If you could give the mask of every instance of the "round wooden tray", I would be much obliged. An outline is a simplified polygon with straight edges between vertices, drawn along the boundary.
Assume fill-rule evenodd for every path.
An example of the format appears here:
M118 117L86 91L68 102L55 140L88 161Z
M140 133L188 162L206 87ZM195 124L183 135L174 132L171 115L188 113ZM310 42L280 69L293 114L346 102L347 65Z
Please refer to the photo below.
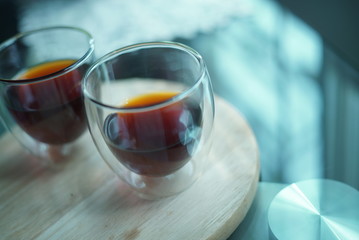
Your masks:
M216 115L212 147L204 174L187 190L176 196L153 201L142 200L113 174L98 154L88 134L81 139L86 143L86 147L79 148L66 163L57 168L44 167L26 153L8 133L0 139L0 230L2 239L118 239L126 240L155 239L226 239L235 229L245 216L255 195L259 173L259 154L255 138L248 124L236 110L222 99L216 98Z

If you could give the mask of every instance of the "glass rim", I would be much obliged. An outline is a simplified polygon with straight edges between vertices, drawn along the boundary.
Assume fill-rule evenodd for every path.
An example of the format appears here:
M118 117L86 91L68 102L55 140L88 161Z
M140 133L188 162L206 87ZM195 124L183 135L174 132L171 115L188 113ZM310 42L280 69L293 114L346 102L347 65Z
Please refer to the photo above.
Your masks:
M91 67L87 71L83 79L82 84L82 91L85 98L87 98L94 103L102 107L123 112L139 112L144 110L148 110L157 109L179 101L192 93L205 78L206 68L204 61L201 55L196 51L190 47L183 44L177 42L165 41L159 41L155 42L146 42L129 45L115 50L108 53L103 56L93 63ZM166 48L177 49L188 53L198 61L199 65L199 72L197 77L192 85L170 98L164 101L159 102L149 106L137 107L124 107L111 105L98 100L91 94L87 90L87 84L89 76L98 68L103 64L115 58L120 55L136 50L143 49L147 48Z
M45 27L19 33L8 39L0 43L0 52L14 43L21 38L25 37L42 32L52 30L69 30L79 32L87 36L89 45L87 51L79 58L73 63L67 67L53 73L45 75L40 77L25 79L8 79L0 77L0 82L4 82L13 84L17 84L32 83L44 81L58 77L63 75L79 67L91 56L94 51L94 39L92 35L87 31L83 29L78 27L66 26L53 26L49 27Z

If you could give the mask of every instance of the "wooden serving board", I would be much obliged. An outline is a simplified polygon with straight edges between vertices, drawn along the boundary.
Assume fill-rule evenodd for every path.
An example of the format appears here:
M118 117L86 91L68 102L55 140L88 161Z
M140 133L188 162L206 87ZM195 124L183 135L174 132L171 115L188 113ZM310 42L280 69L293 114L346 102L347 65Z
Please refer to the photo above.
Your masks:
M86 147L80 148L72 155L71 159L55 168L45 167L25 152L17 142L8 133L0 139L0 239L121 239L125 240L174 239L198 240L207 239L226 239L235 229L245 216L255 195L259 173L259 154L255 138L249 126L240 114L224 100L217 98L213 145L208 158L208 163L203 176L187 190L177 196L151 201L141 199L116 177L100 157L88 134L84 138L87 143Z

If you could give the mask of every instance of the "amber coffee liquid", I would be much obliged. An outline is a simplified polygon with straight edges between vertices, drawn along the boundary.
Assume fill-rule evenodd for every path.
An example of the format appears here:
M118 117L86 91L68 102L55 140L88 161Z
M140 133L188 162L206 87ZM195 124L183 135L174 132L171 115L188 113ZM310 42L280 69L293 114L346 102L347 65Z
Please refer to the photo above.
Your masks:
M105 121L104 128L106 142L117 159L133 172L143 175L152 176L163 176L174 172L185 165L191 157L195 149L196 143L199 140L201 128L202 116L200 106L193 101L188 99L183 100L155 109L129 113L115 113L108 116ZM138 108L147 107L168 100L177 94L168 92L162 93L158 92L139 96L128 101L124 108Z
M22 129L35 139L41 142L49 144L64 144L73 141L83 133L86 127L85 114L84 106L82 101L81 84L81 80L86 68L87 67L83 66L58 77L45 81L19 85L13 85L8 88L6 92L7 106L16 121ZM51 74L61 70L69 66L75 62L74 60L58 60L60 61L47 62L28 69L19 74L14 81L20 79L32 79Z

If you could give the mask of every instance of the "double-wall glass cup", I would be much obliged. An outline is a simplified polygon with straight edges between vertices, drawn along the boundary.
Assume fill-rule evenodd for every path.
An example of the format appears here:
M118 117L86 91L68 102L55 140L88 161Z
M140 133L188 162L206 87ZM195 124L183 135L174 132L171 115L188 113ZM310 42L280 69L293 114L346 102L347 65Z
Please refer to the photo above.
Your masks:
M116 50L99 59L88 71L83 82L83 88L87 117L91 134L100 154L114 172L143 198L154 199L173 195L186 189L199 177L206 161L210 143L210 138L214 117L214 99L209 75L202 57L194 50L181 44L168 42L154 42L137 44Z
M92 36L82 29L70 27L50 27L21 33L0 44L0 104L1 118L7 128L21 144L40 159L44 159L48 163L53 163L67 158L79 138L87 129L86 115L82 97L81 81L88 68L93 61L94 55L94 45Z

